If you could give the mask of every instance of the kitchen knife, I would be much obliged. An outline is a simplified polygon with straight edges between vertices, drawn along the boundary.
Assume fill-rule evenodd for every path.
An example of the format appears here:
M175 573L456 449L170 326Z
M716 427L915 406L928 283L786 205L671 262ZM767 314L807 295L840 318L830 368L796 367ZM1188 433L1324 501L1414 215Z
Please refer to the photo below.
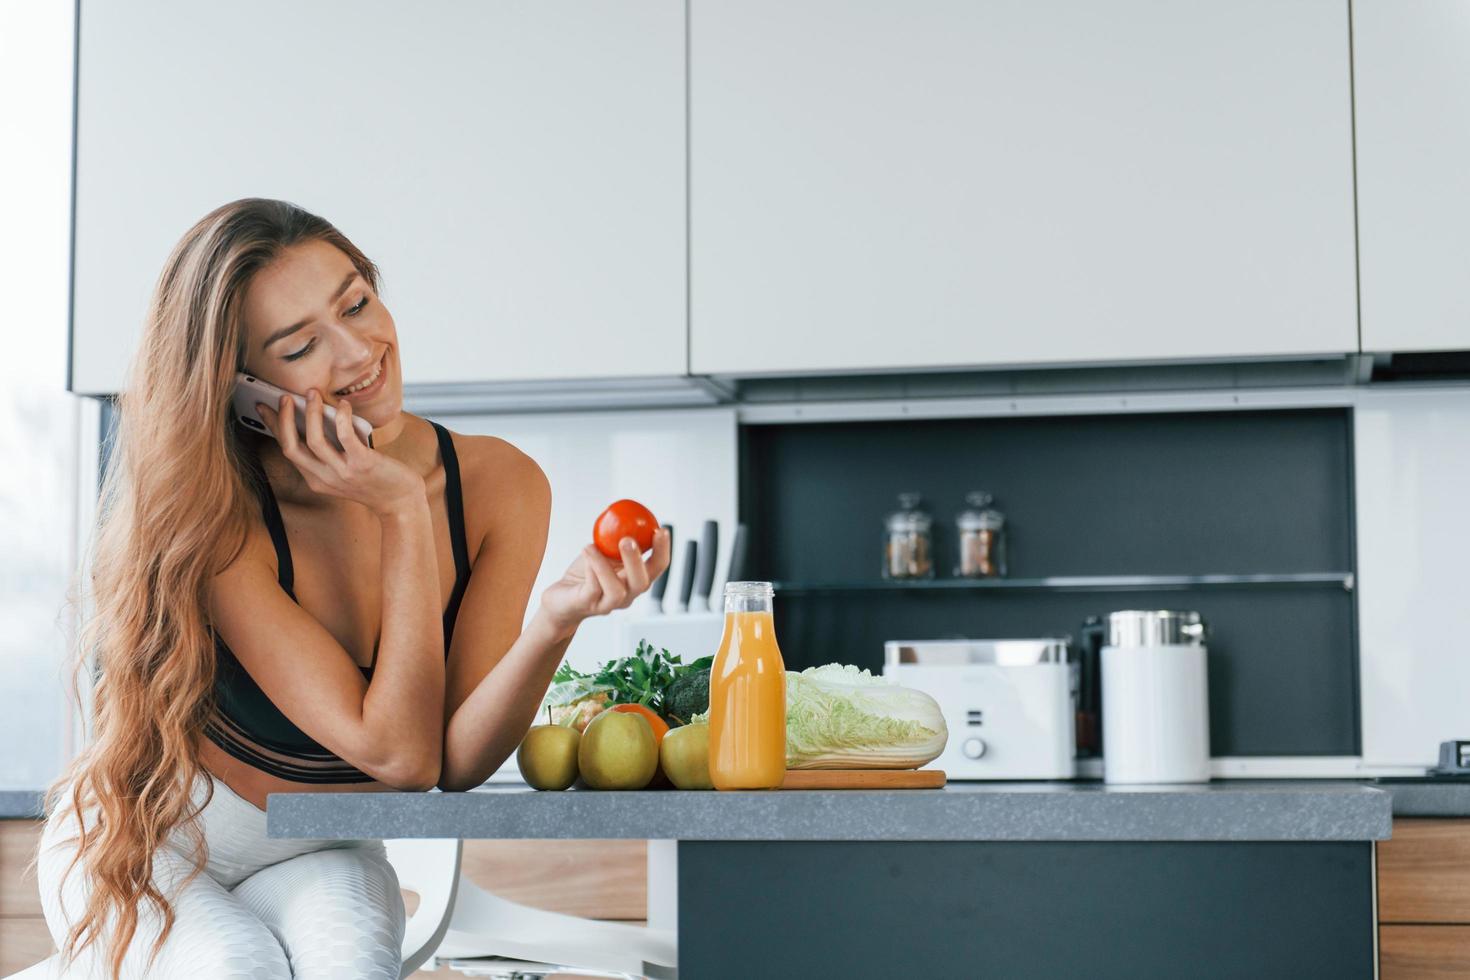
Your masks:
M646 606L649 613L655 615L662 613L663 599L667 587L669 572L673 562L651 583L647 595L647 601ZM668 534L671 560L673 553L673 525L664 523L663 528Z
M748 542L747 537L748 530L746 524L742 522L737 524L732 541L726 582L735 581L744 581L746 574L745 567Z
M686 542L680 593L674 612L684 612L688 610L690 599L694 584L696 565L698 553L698 543L693 540Z
M710 612L709 598L713 583L718 552L718 522L708 519L703 525L699 551L698 571L693 594L690 603L690 612Z

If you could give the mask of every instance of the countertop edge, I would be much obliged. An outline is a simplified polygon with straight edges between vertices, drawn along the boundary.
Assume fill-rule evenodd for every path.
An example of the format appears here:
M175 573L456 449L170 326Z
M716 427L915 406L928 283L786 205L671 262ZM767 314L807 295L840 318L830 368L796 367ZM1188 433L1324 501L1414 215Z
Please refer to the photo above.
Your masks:
M1362 780L1359 785L1382 790L1392 795L1392 816L1411 818L1470 818L1470 780L1463 784L1431 783L1376 783ZM9 789L0 791L0 819L39 819L42 815L43 790Z
M1210 790L1128 792L1027 787L1011 790L802 791L798 793L601 792L537 793L524 789L445 794L272 794L268 806L270 836L319 838L670 839L692 841L1239 842L1365 842L1388 839L1392 830L1392 795L1377 787L1337 784L1322 786L1223 787Z
M42 817L44 790L0 790L0 819L38 819Z
M1462 782L1390 782L1374 784L1377 788L1390 792L1393 797L1393 813L1395 817L1456 818L1470 817L1470 780Z

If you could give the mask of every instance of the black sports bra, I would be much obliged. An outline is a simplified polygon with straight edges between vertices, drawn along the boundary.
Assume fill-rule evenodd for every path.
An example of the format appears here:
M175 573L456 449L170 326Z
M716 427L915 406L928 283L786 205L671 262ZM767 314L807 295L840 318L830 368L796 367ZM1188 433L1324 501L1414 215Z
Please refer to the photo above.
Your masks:
M229 755L272 775L302 783L370 783L374 778L351 765L304 733L272 703L218 635L214 634L217 667L214 688L214 711L204 731L208 738ZM442 620L446 658L457 614L470 573L458 460L448 430L430 419L437 435L441 460L445 470L445 491L452 550L457 576ZM273 542L278 561L278 580L283 590L295 601L293 568L287 537L276 498L256 456L247 453L259 486L264 520ZM359 667L369 679L373 675L370 667Z

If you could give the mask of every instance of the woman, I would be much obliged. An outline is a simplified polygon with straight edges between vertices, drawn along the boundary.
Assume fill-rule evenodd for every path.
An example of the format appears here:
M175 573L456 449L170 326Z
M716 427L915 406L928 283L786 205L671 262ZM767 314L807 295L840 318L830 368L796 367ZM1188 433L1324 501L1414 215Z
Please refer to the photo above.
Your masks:
M668 536L660 531L649 561L625 538L619 566L589 545L524 619L546 542L551 490L537 463L501 439L459 435L403 411L400 348L393 318L380 301L376 266L329 223L285 202L244 198L207 214L173 249L157 285L128 388L121 398L118 431L105 486L92 574L95 609L80 648L95 658L94 741L52 788L38 863L45 916L55 941L78 968L117 977L397 977L404 908L381 841L281 841L265 838L265 800L269 792L464 789L480 784L516 749L579 622L628 605L668 566ZM259 408L276 440L235 423L230 402L238 370L308 397L305 439L297 438L292 400ZM323 405L335 406L341 451L325 439ZM353 415L375 427L372 450L350 435Z

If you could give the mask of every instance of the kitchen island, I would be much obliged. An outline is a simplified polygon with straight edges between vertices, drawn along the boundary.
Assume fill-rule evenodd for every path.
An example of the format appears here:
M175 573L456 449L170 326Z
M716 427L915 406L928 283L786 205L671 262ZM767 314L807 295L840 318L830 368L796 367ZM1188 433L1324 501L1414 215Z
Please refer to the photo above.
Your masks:
M1391 835L1391 793L1358 782L1233 781L1197 785L1117 787L1096 783L963 783L939 790L706 793L672 791L539 793L514 785L454 794L279 794L269 797L269 833L278 837L634 838L677 842L677 884L650 882L650 922L655 901L676 903L680 972L685 977L817 976L1191 977L1372 977L1374 973L1373 842Z

